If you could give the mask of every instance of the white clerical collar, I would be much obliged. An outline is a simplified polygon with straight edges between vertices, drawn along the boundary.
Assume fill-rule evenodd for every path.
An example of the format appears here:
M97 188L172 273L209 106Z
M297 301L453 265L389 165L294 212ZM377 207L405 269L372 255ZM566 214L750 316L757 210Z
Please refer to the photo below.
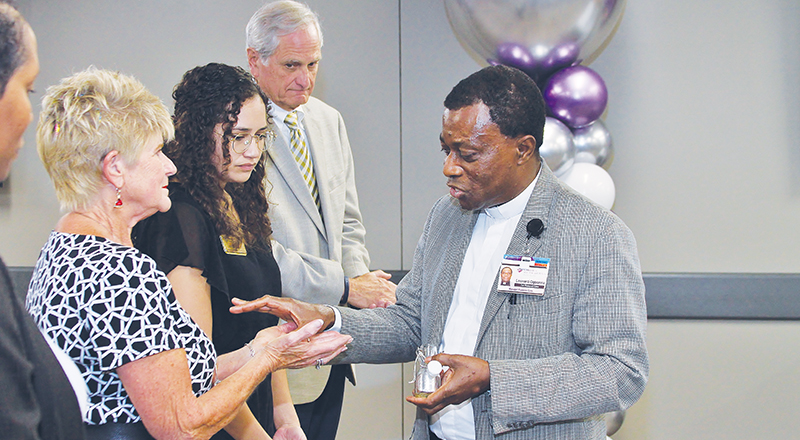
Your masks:
M538 178L541 172L541 165L539 171L530 184L517 196L508 202L489 208L484 209L485 214L494 219L507 219L521 215L527 205Z

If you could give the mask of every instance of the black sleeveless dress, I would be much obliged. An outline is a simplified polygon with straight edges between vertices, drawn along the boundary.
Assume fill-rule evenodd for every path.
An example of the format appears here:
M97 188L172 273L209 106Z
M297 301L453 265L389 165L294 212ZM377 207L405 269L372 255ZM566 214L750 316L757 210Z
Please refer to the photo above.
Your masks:
M210 217L179 183L171 182L169 186L172 208L165 213L158 213L142 221L133 230L134 246L155 259L160 269L167 274L178 265L200 269L211 287L213 326L212 341L219 355L237 350L253 339L260 330L277 324L278 319L272 315L260 313L231 314L228 310L234 297L246 300L256 299L266 294L281 297L280 271L270 249L252 249L248 247L244 253L226 249ZM269 434L274 435L273 404L269 375L257 388L248 401L251 411ZM216 439L231 439L224 430L212 437Z

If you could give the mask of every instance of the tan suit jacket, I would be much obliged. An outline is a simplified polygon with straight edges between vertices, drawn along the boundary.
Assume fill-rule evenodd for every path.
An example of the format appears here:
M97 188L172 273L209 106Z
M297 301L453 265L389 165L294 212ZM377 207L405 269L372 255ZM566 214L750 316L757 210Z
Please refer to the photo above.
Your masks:
M365 245L365 231L358 203L352 154L344 122L339 112L313 96L303 107L305 115L303 120L318 186L322 213L317 208L309 189L291 152L287 139L279 134L273 146L267 150L267 193L270 204L269 213L273 229L273 252L280 268L284 296L313 303L338 304L344 290L344 277L356 277L369 271L369 255ZM328 379L329 366L319 371L312 368L288 371L290 387L295 404L307 403L316 399L321 393Z

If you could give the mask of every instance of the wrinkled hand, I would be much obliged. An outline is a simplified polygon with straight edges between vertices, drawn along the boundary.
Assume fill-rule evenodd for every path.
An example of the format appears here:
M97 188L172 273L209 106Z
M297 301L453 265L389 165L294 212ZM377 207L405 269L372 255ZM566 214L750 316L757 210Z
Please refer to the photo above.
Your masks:
M443 375L441 387L433 393L424 398L408 396L406 400L422 409L428 415L434 414L451 404L459 404L488 390L490 386L490 377L489 364L485 360L475 357L459 355L440 354L431 357L449 368Z
M298 327L296 323L292 322L288 322L275 326L265 328L259 331L256 336L251 342L254 349L258 349L262 348L270 342L297 329Z
M324 324L321 330L327 329L334 323L335 315L329 306L312 304L288 298L283 298L266 295L258 299L250 301L246 301L236 298L232 299L233 306L228 310L232 313L236 314L257 311L274 315L287 322L293 322L300 328L316 319L322 319Z
M276 430L273 440L308 440L305 434L299 425L284 425Z
M348 304L357 308L369 308L386 307L396 302L396 285L390 281L391 275L381 270L376 270L350 279L350 287L348 300Z
M323 324L322 320L314 320L296 330L296 323L290 322L260 331L251 344L256 352L272 359L273 371L288 368L294 369L307 367L314 364L320 358L325 364L346 349L346 344L352 342L352 337L331 331L318 334Z

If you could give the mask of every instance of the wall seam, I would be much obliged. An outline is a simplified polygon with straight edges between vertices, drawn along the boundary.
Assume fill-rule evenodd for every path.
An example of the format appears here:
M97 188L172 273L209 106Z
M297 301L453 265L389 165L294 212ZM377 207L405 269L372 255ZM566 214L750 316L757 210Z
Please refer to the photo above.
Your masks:
M400 210L400 217L399 221L400 229L400 266L401 270L407 270L404 263L404 203L403 144L403 96L402 69L403 65L402 48L402 0L398 0L398 30L398 89L399 121L399 182L400 186L399 190L400 198L399 202Z

